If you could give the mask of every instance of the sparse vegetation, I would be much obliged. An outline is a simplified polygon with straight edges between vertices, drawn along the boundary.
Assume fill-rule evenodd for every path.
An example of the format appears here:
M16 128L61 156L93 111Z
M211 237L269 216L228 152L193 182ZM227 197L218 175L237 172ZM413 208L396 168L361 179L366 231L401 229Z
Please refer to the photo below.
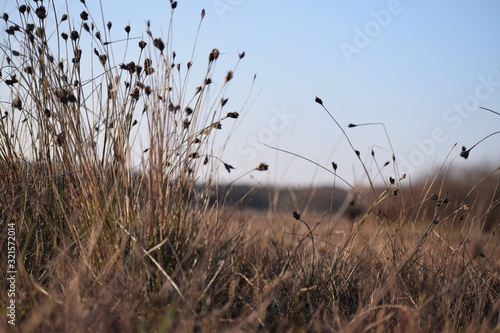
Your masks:
M245 53L235 54L235 66L217 77L218 49L208 52L203 77L195 77L196 35L191 56L181 60L171 42L172 18L166 36L154 36L147 22L145 39L131 37L131 26L119 27L90 13L84 2L70 5L76 13L59 13L50 2L19 2L17 16L4 14L0 79L0 217L2 253L7 246L7 226L15 224L17 262L16 327L1 321L1 330L16 332L248 332L331 331L354 332L483 332L500 331L500 236L500 169L465 171L458 165L459 155L467 159L472 146L448 161L422 181L398 173L396 152L390 161L379 161L373 152L372 157L377 169L375 175L363 164L369 187L349 185L352 196L346 196L336 171L341 161L333 162L331 172L334 186L322 194L323 206L314 206L315 197L296 196L293 190L283 205L283 193L273 189L267 192L269 203L264 210L249 209L242 204L256 188L249 188L234 200L230 195L234 184L218 184L217 174L234 169L213 146L219 128L232 125L246 109L227 110L227 90ZM123 43L127 51L122 61L114 62L113 46ZM392 167L393 176L376 184L385 167ZM315 99L348 138L323 100ZM247 172L263 172L273 167L263 162ZM2 313L6 313L7 293L0 293ZM0 266L2 274L8 271L6 256L2 255ZM213 82L220 82L219 91L209 94ZM351 209L351 220L337 212ZM178 2L170 1L173 18ZM200 15L200 30L205 14Z

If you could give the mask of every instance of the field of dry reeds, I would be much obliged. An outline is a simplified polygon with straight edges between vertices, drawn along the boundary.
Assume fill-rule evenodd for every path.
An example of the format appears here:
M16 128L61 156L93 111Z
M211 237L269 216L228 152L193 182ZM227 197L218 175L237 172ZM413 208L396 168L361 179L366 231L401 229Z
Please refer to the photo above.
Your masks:
M51 1L18 1L17 11L3 14L0 90L0 228L2 287L0 332L486 332L500 332L500 168L461 170L459 162L464 158L474 159L473 150L464 148L460 156L451 157L425 179L415 179L399 173L396 152L391 161L379 161L372 155L377 167L393 169L393 176L379 184L365 166L366 186L345 185L336 174L337 164L330 165L334 184L316 196L251 186L237 196L235 184L219 184L217 174L233 170L213 143L221 126L233 126L247 105L236 111L226 109L227 90L245 53L234 54L234 67L217 76L218 49L199 56L194 38L192 56L180 60L170 39L172 19L165 36L155 36L146 23L144 39L132 39L129 26L119 27L87 10L84 0L70 5L69 12L58 12ZM320 97L310 103L332 118L332 127L349 135L336 121ZM244 204L256 191L268 204L255 208ZM258 173L273 167L263 162L247 171ZM112 52L118 42L127 50L122 59ZM178 2L170 1L173 16ZM201 30L205 11L201 11L199 22ZM217 81L217 91L209 91Z

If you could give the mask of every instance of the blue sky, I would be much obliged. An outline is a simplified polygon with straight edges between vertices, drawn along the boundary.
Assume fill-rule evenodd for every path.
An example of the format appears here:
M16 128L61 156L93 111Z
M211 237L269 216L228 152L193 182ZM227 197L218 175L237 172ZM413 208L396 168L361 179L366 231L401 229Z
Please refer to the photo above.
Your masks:
M332 175L303 160L265 147L264 143L302 155L328 168L334 160L338 165L338 174L353 184L365 180L359 162L339 129L314 99L317 95L347 132L373 176L378 173L369 155L372 148L380 165L390 159L390 148L382 126L371 126L347 129L349 123L383 122L403 171L414 177L426 174L432 166L439 166L450 151L456 167L483 165L500 166L500 135L491 137L473 150L468 160L457 158L462 145L469 147L485 136L500 129L500 117L478 109L482 106L500 112L500 2L494 1L309 1L213 0L181 1L174 15L174 48L179 57L189 58L202 7L206 10L196 56L202 62L215 46L222 52L219 65L223 73L234 65L238 52L245 51L246 55L236 72L229 93L229 107L239 111L248 93L253 76L257 74L252 106L244 109L235 129L223 128L220 137L231 134L223 155L224 159L237 168L230 175L221 170L222 181L230 181L262 162L270 165L268 173L255 173L242 179L248 183L265 182L306 186L313 184L332 184ZM104 16L117 27L132 26L131 35L144 36L146 20L151 20L153 32L167 32L170 11L167 1L103 1ZM92 12L99 16L100 7L87 1ZM391 167L381 173L384 178L395 175ZM79 1L71 1L77 12L82 9ZM16 5L14 1L7 0L5 8ZM65 7L63 0L58 0L62 12Z

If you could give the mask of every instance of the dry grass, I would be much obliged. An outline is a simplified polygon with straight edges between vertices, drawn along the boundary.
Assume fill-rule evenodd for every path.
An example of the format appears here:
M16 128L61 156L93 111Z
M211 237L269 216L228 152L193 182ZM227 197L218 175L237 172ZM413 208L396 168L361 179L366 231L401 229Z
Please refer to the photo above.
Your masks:
M4 17L6 34L1 61L0 181L2 246L6 249L8 225L15 224L17 263L16 327L1 321L1 331L26 332L161 332L221 331L234 332L336 331L353 332L471 332L500 330L499 219L498 169L468 179L465 190L444 165L424 182L415 185L397 173L396 157L390 163L396 180L379 189L365 166L369 189L355 189L359 206L365 208L351 221L328 209L322 214L307 213L307 204L292 200L288 211L249 211L225 204L226 187L217 183L218 167L232 170L213 149L216 132L222 126L230 126L239 113L226 111L226 91L244 54L235 56L236 67L215 78L219 53L216 48L207 55L205 75L192 79L193 55L181 64L169 40L172 19L165 39L153 35L147 26L146 40L133 40L127 27L119 42L128 50L123 62L113 63L111 32L116 28L110 23L102 27L82 2L80 14L58 13L50 3L19 3L19 14ZM212 80L220 80L220 90L209 95ZM1 292L2 312L9 300L6 292ZM268 167L264 162L248 172L266 171ZM1 272L7 272L7 256L0 259ZM133 161L136 147L140 147L139 166ZM173 17L177 3L171 1Z

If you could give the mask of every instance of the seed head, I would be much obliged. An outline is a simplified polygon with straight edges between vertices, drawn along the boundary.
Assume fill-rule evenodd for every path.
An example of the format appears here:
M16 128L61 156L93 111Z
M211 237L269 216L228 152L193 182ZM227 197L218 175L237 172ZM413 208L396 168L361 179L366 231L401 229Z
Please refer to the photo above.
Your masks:
M109 21L108 20L107 25L108 30L110 30L112 27L112 23L113 22Z
M74 41L76 41L79 37L79 33L75 30L70 33L70 38Z
M85 21L88 20L89 16L89 15L86 11L82 11L80 14L81 19Z
M162 38L156 38L155 40L154 38L153 45L161 51L159 52L163 52L164 48L165 48L165 44L164 43L161 39Z
M218 59L219 55L220 54L218 49L214 48L209 55L209 62L213 62L213 61Z
M229 112L227 115L228 119L229 118L237 119L239 116L238 112Z
M338 166L337 163L333 162L331 162L332 166L334 171L336 171Z
M127 34L129 34L131 30L130 25L127 25L124 29Z
M22 109L22 102L20 98L19 99L19 95L15 95L17 96L13 99L12 103L12 107L14 108L18 108L16 109L20 110Z
M46 8L43 6L39 6L35 11L36 16L40 19L42 20L46 18L47 16Z
M61 18L61 22L63 22L67 20L68 19L68 15L67 14L63 14Z
M62 32L61 35L62 39L66 41L68 38L68 34L64 32Z
M224 165L226 169L228 172L229 173L232 171L230 170L235 168L234 167L226 163L224 163Z
M460 156L464 158L465 159L467 159L469 156L470 150L467 150L465 146L462 146L462 150L460 154Z
M103 54L99 56L99 60L102 66L105 66L105 64L107 60L107 56L104 54Z
M229 81L233 78L233 71L228 71L226 74L225 79L226 84Z
M9 17L8 13L3 13L3 18L6 23L8 22L9 18Z
M261 163L257 166L256 170L261 171L267 171L269 166L265 163Z
M295 220L300 220L301 216L300 213L298 213L295 209L292 214L293 218L297 219Z
M203 20L205 16L205 9L202 9L201 15L201 19Z
M228 100L228 98L221 98L221 107L224 107L226 104Z
M323 101L318 97L316 95L315 102L321 105L323 105Z
M147 43L141 40L139 43L139 46L141 50L145 48L147 44Z
M26 12L27 8L27 6L25 5L21 5L19 8L19 12L22 14L24 14Z
M245 52L240 52L242 53L239 53L238 57L239 55L239 59L240 59L244 58L245 54Z

